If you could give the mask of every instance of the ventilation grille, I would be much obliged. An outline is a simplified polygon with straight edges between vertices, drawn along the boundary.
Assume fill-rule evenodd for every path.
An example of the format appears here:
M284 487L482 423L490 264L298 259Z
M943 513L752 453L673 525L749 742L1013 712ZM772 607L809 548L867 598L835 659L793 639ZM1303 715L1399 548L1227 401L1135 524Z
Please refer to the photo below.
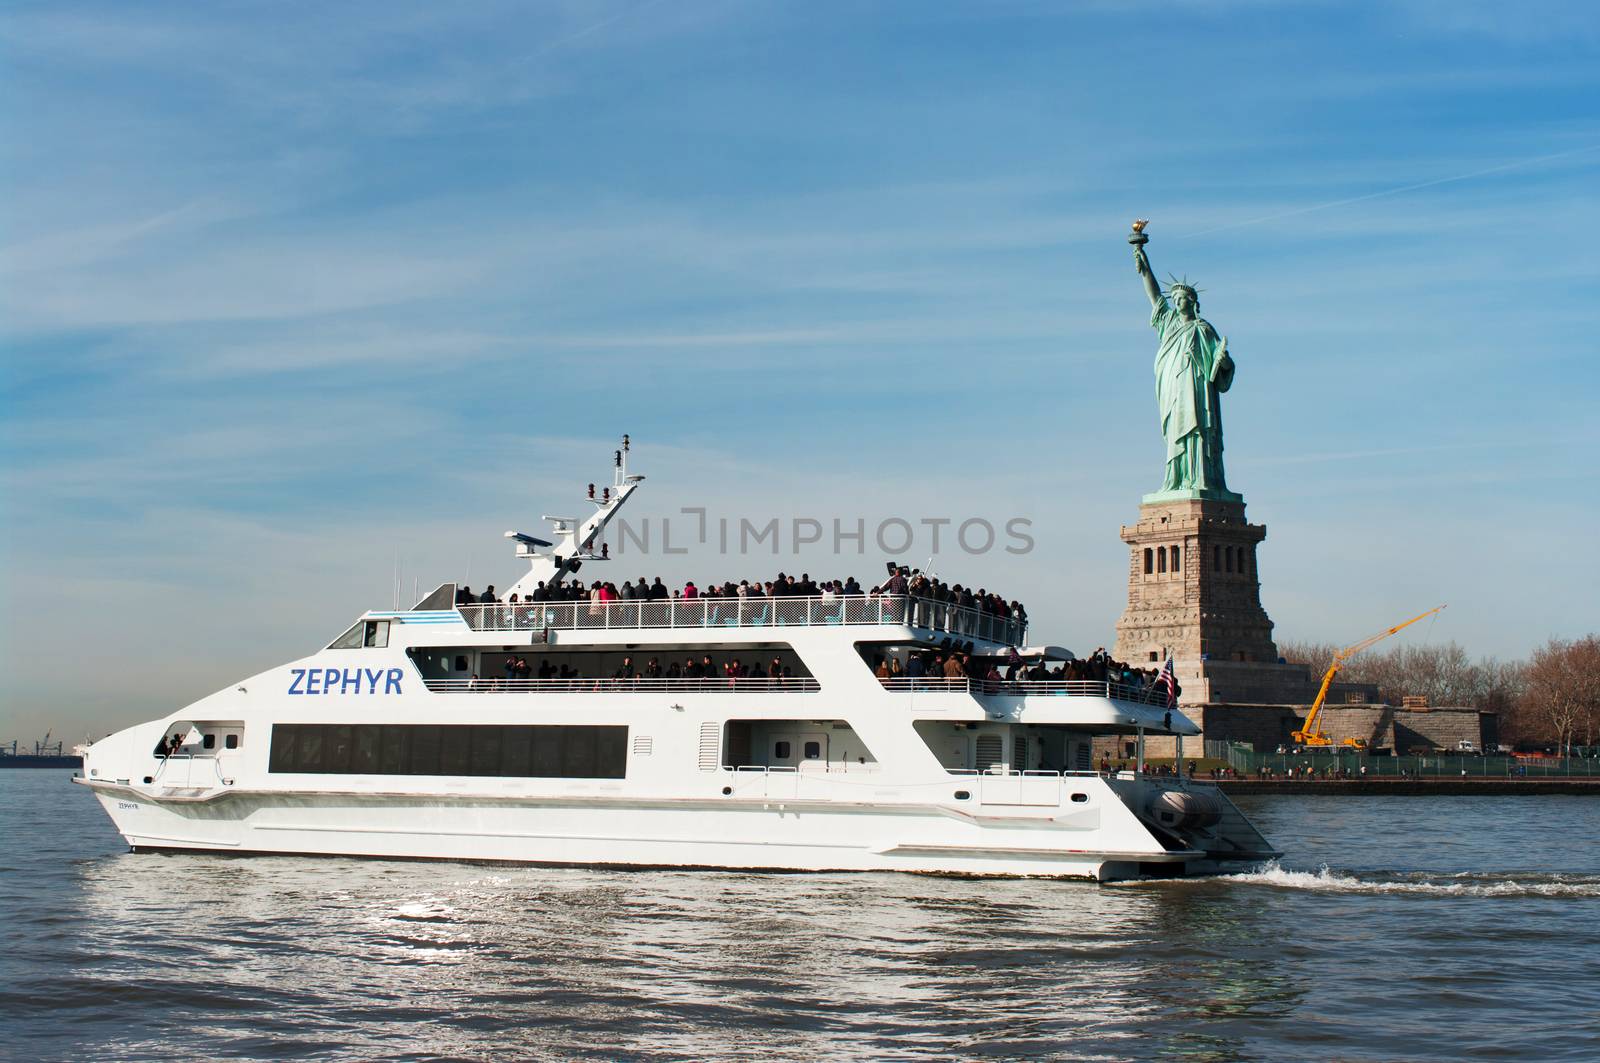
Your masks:
M650 755L653 751L653 737L646 735L634 735L632 743L632 751L634 755L639 756Z
M1028 770L1029 766L1028 757L1028 741L1026 737L1018 736L1014 740L1014 752L1012 768L1016 770Z
M715 721L701 724L699 736L698 767L700 771L714 771L718 768L719 756L719 726Z
M975 765L976 771L985 772L1003 760L1003 740L1000 735L992 734L986 734L977 738L976 742Z
M1081 742L1076 746L1075 765L1076 770L1083 771L1092 771L1092 750L1089 742Z

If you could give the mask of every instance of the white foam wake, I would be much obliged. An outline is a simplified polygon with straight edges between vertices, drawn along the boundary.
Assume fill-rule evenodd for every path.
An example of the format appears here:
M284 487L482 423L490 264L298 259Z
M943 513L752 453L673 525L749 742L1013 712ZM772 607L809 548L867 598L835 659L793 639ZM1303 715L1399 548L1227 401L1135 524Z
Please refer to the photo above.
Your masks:
M1363 878L1347 872L1334 871L1325 864L1315 871L1300 871L1284 868L1275 860L1252 871L1222 877L1220 881L1290 889L1342 893L1418 894L1423 895L1479 897L1600 897L1600 876L1514 873L1464 873L1453 875L1421 872L1401 873Z

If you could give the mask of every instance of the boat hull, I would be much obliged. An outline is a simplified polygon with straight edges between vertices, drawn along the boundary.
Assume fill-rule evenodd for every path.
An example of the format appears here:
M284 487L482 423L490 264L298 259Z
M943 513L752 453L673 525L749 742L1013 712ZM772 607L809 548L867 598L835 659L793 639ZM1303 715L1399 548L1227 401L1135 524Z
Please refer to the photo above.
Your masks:
M95 793L132 849L454 860L556 865L798 871L915 872L959 875L1030 876L1107 881L1157 874L1213 873L1221 868L1201 852L1154 849L1131 832L1104 829L1097 808L1049 818L971 816L936 806L848 806L833 802L780 801L744 802L615 800L604 803L519 798L233 792L216 799L159 799L131 790L100 786Z

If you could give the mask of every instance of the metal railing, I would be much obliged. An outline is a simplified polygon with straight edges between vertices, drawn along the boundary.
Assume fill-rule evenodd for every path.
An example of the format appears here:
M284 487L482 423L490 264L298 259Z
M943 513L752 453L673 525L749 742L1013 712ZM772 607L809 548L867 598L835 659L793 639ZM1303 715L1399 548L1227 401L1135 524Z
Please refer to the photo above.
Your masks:
M1088 778L1100 777L1102 773L1092 770L1066 770L1058 771L1046 769L1036 769L1020 770L996 767L984 769L947 768L945 773L956 776L1009 777Z
M718 771L745 774L785 774L802 773L810 775L850 775L877 774L882 770L878 764L853 764L835 761L814 760L805 762L805 766L773 765L739 765L723 764Z
M887 690L905 692L955 692L986 696L1069 696L1111 698L1143 704L1166 705L1166 692L1152 687L1137 687L1120 683L1092 680L999 680L935 677L879 679Z
M214 784L226 784L220 773L221 767L215 754L172 753L159 758L159 762L151 778L151 783L174 788L185 788L197 786L210 786ZM201 777L198 784L195 780L197 762L209 766L209 771L203 766L198 773Z
M470 628L481 631L526 631L852 625L904 625L1003 645L1022 646L1026 636L1026 622L918 597L867 595L826 598L703 598L597 603L588 601L466 604L456 607Z
M662 691L722 693L802 693L820 691L820 683L811 677L774 678L763 677L663 678L598 678L502 679L493 677L476 679L423 679L428 691L442 693L644 693Z
M1299 753L1259 753L1237 744L1227 754L1228 763L1241 777L1283 779L1459 778L1546 779L1600 777L1600 758L1541 758L1500 755L1465 755L1446 751L1423 756L1372 755L1346 747L1322 749Z

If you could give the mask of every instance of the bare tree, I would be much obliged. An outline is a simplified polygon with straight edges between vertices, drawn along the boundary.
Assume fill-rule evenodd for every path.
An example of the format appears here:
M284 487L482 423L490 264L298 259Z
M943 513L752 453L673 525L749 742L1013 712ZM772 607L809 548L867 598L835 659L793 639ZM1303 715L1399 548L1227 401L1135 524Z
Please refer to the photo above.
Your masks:
M1527 667L1524 693L1519 702L1519 723L1544 740L1553 740L1568 756L1574 739L1581 737L1584 745L1592 745L1600 731L1600 635L1592 634L1578 640L1566 641L1553 638L1534 652Z

